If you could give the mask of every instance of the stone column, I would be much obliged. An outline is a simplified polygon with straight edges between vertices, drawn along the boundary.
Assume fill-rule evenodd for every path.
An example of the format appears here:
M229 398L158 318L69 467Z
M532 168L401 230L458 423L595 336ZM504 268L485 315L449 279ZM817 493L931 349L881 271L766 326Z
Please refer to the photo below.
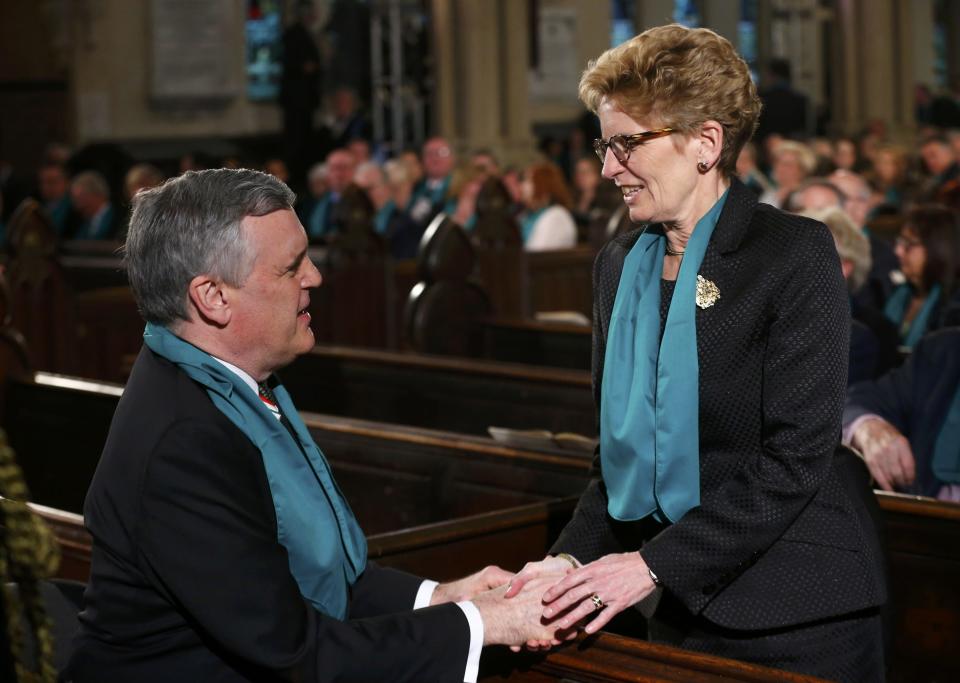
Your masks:
M482 3L471 0L433 0L434 61L436 82L434 131L450 140L461 155L477 148L488 148L500 157L508 160L520 150L529 155L533 148L527 92L527 59L528 39L526 3L506 0L491 0Z
M739 49L739 23L740 19L739 2L730 2L726 0L702 0L701 8L702 14L702 23L705 28L709 28L730 41L734 47Z

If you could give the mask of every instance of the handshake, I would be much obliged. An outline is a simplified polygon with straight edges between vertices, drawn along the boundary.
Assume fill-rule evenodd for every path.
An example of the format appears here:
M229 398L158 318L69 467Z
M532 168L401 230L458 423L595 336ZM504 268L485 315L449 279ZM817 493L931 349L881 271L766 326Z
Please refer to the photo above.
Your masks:
M507 645L517 652L524 644L530 649L547 649L574 638L583 624L586 632L592 634L599 630L619 612L647 596L655 587L650 571L638 552L609 555L587 565L579 566L568 556L547 557L542 561L529 563L515 575L493 565L463 579L437 586L430 604L471 600L480 612L484 625L484 645Z

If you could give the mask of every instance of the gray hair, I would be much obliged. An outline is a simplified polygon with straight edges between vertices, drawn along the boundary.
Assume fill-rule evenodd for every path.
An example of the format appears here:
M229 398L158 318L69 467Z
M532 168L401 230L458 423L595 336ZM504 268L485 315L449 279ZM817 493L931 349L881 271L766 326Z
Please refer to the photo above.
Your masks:
M869 240L841 207L829 207L816 211L805 212L801 214L825 224L833 236L839 257L843 260L849 260L853 265L853 270L850 276L848 285L851 292L856 292L865 284L872 266L872 258Z
M102 175L96 171L88 170L77 174L73 179L71 184L88 194L98 195L108 199L110 198L110 192L108 184Z
M188 172L157 187L138 193L133 201L133 210L124 251L128 277L142 315L149 322L168 326L180 320L187 320L187 292L190 281L196 276L205 274L234 287L242 286L252 269L256 254L252 253L242 227L243 218L250 216L256 217L292 208L296 196L284 183L265 173L244 169L213 169Z

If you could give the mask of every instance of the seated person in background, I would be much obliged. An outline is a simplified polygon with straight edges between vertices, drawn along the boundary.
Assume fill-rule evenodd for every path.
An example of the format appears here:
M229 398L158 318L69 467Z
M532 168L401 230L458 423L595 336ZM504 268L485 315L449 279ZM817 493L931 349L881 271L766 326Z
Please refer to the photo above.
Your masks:
M371 161L358 166L353 182L366 193L376 210L374 221L374 231L387 240L392 256L397 259L407 259L416 257L422 230L404 212L399 209L394 199L384 171L381 167Z
M789 197L788 210L810 216L814 213L836 209L842 212L843 220L828 223L837 245L850 295L852 319L868 327L878 344L876 373L881 374L900 362L898 347L900 342L898 329L883 314L879 308L869 304L873 297L864 295L865 287L877 292L883 290L870 277L878 271L872 263L874 239L866 235L843 208L845 195L835 184L823 178L811 178ZM851 383L867 377L852 374L847 380ZM851 328L855 336L851 342L857 342L857 325ZM851 227L860 237L847 233ZM855 344L851 343L851 350L853 354ZM866 272L860 272L866 266Z
M573 215L577 225L585 229L594 221L601 218L608 217L618 208L622 195L613 183L604 180L601 175L602 165L594 155L582 157L575 162L573 180Z
M960 324L960 226L956 212L946 207L937 205L919 205L908 212L900 234L896 241L895 252L900 261L900 268L907 281L891 293L883 312L900 330L902 345L911 349L927 331Z
M129 204L135 195L141 190L148 189L159 186L164 181L164 174L155 166L148 163L138 163L130 168L125 177L124 186L126 194L126 199Z
M928 175L927 179L921 187L920 193L921 199L932 200L951 183L960 179L960 161L948 138L942 135L935 135L925 139L922 143L920 149L920 155Z
M842 270L849 292L856 291L862 284L870 267L870 254L868 241L842 209L835 207L816 211L805 212L801 214L826 224L832 235L841 261ZM869 327L852 317L849 351L848 386L857 382L874 378L880 374L881 356L881 342ZM893 336L884 349L884 371L893 366L897 358L896 333L892 328Z
M756 147L754 143L748 142L741 150L737 160L736 173L741 182L759 197L774 191L774 187L772 183L763 173L757 165Z
M300 219L303 223L311 243L324 242L338 229L334 221L334 210L343 192L353 179L357 163L352 153L345 149L336 149L329 154L324 162L326 190L312 200L304 203L301 208Z
M71 182L70 193L71 201L81 220L75 232L66 237L79 240L96 240L109 239L116 236L118 219L117 213L110 200L110 193L107 183L101 174L95 171L84 171L75 176Z
M66 169L61 163L45 163L38 172L38 179L39 197L44 208L51 220L57 237L62 237L75 231L80 217L75 212L71 203L69 189L70 183Z
M849 389L844 412L844 442L861 451L876 482L882 489L929 496L960 502L960 329L948 328L923 337L903 366L892 371L877 380L854 385Z
M572 204L569 192L561 171L556 165L550 162L538 162L526 168L521 186L522 201L526 210L521 219L521 232L525 250L530 251L554 250L575 247L577 239L577 230L570 208Z
M383 168L393 201L402 210L409 204L415 183L414 177L415 173L408 162L401 158L388 160L383 164Z
M448 192L452 179L452 173L456 163L456 159L450 146L444 138L436 137L427 140L423 145L421 162L424 176L415 186L406 210L414 221L426 228L435 216L443 210L448 198Z
M509 574L492 566L465 579L440 585L368 562L366 539L331 473L275 372L315 345L308 312L310 289L320 285L321 276L307 255L308 240L292 209L293 193L275 178L255 171L222 169L187 173L136 197L126 248L127 271L139 308L148 321L141 350L114 416L104 450L85 502L84 520L93 538L91 573L67 679L79 683L90 681L475 681L482 644L519 644L532 637L552 639L557 634L539 620L545 583L517 603L502 598Z
M879 205L896 209L902 209L910 202L916 189L910 179L908 173L910 160L906 149L898 145L884 144L878 148L876 154L870 174L870 179L875 191Z
M476 213L477 200L485 178L484 174L478 171L471 165L461 165L453 171L448 188L447 197L443 212L469 233L475 228L477 218Z
M881 309L892 292L894 287L893 274L899 269L899 263L890 244L874 235L866 228L875 201L869 185L863 177L852 172L840 170L830 175L828 180L842 192L842 207L856 225L867 237L870 243L872 265L865 284L859 291L856 298L860 305Z
M816 164L816 157L810 148L801 143L790 140L784 140L775 147L772 153L772 175L776 188L760 197L760 201L779 208L785 207L787 199L812 173Z

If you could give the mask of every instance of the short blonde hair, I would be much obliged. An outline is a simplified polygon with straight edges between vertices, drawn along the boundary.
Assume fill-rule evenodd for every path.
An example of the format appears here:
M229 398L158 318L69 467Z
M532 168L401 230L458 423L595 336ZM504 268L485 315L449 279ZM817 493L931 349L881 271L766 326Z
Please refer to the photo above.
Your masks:
M605 53L588 65L580 80L579 97L591 111L596 112L604 99L612 99L633 119L651 117L686 135L693 135L705 121L714 120L723 126L724 140L717 167L725 176L735 175L736 160L742 147L752 136L757 126L761 105L747 65L728 40L707 29L692 29L676 24L652 28Z
M792 140L783 140L777 144L772 153L772 157L774 161L779 157L786 154L792 154L796 157L801 168L807 177L815 171L817 164L817 158L814 152L808 145Z
M863 232L859 230L847 213L839 207L831 207L820 210L807 212L801 214L825 224L833 236L839 256L843 260L849 260L853 265L853 271L849 279L849 288L852 293L858 291L866 281L872 265L871 250L869 240Z

